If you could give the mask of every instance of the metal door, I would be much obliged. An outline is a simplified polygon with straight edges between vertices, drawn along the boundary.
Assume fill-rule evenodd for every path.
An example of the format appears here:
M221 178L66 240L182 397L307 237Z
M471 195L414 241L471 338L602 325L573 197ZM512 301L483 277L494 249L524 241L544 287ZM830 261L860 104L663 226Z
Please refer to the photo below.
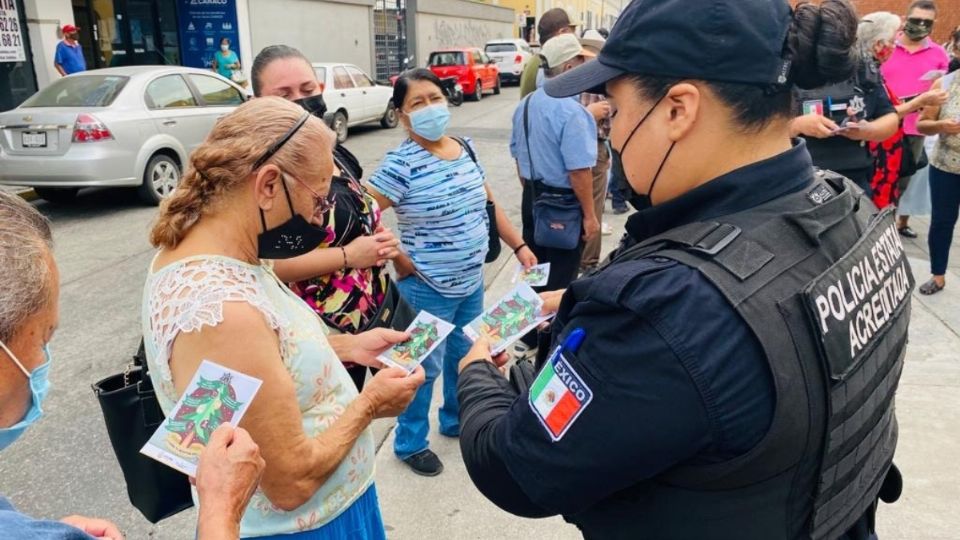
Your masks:
M378 81L387 81L391 76L399 73L403 68L403 61L407 56L406 27L407 29L406 0L375 0L374 9L374 46L376 62L374 77ZM413 67L417 63L415 59L408 67Z

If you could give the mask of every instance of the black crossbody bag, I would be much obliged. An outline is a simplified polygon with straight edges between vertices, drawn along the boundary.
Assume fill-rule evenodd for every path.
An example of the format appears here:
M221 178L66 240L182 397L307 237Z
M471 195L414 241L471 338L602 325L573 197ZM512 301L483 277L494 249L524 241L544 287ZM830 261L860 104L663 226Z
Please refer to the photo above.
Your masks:
M530 188L533 192L534 241L541 247L570 250L576 249L581 241L583 222L583 215L580 203L572 189L554 188L545 185L542 178L537 177L530 147L529 132L529 96L524 100L523 112L524 136L530 164Z
M488 251L485 258L485 263L490 263L498 259L502 249L500 236L496 220L496 207L494 202L488 198L486 202L486 210L488 221ZM479 167L479 163L475 153L468 143L460 137L451 137L460 144L467 153L475 165Z
M94 384L93 389L103 413L108 435L123 474L130 501L152 524L193 506L190 483L187 476L140 453L141 449L164 420L165 416L160 408L147 366L142 340L139 349L124 372L110 376Z

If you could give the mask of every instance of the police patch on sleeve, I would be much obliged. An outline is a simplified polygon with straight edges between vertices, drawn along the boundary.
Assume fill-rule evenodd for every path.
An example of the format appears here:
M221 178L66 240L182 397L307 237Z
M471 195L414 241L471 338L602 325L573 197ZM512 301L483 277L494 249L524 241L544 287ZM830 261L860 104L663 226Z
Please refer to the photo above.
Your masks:
M579 416L591 402L593 395L591 391L562 354L555 353L545 364L530 388L529 403L532 410L553 441L557 442L563 437Z
M805 302L813 320L830 367L831 376L840 379L858 364L892 325L908 305L914 282L900 237L895 226L892 207L880 214L853 248L837 262L804 289Z

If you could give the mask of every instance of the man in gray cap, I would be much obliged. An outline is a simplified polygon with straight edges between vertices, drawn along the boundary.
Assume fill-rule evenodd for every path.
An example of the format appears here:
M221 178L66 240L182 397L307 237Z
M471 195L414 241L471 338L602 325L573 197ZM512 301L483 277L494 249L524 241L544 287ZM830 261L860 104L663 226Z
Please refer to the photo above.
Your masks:
M566 10L559 8L554 8L543 13L538 24L537 29L541 47L545 47L549 40L561 34L573 34L576 30L576 24L572 23ZM535 55L528 60L520 79L520 93L522 98L536 90L542 64L540 55Z

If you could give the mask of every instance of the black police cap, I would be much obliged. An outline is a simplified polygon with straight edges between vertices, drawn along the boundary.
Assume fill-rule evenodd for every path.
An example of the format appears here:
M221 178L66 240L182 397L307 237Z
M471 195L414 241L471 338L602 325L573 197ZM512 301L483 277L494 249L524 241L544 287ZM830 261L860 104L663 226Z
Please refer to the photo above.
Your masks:
M621 75L630 73L656 76L763 85L782 85L788 82L790 63L784 57L784 48L792 18L792 11L786 0L633 0L621 14L597 59L546 82L544 91L554 97L568 97L587 91L601 94L605 83Z

